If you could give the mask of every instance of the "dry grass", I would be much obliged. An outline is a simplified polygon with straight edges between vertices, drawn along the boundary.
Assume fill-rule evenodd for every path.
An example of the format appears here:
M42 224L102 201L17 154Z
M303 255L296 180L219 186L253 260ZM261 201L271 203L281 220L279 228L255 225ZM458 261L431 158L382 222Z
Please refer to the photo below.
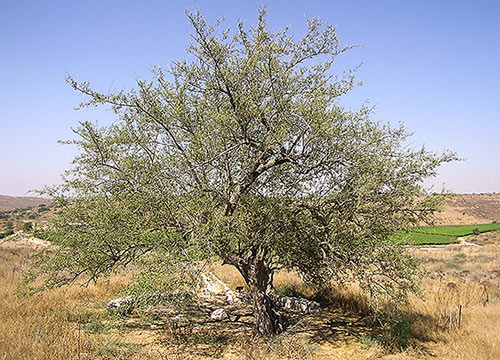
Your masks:
M118 291L122 285L121 279L116 279L85 288L77 286L66 287L47 292L41 295L28 298L16 298L13 293L20 280L22 272L26 266L26 262L32 250L27 248L9 249L0 248L0 359L40 359L78 359L78 353L90 353L97 350L96 345L85 331L78 331L80 315L91 304L96 304L108 298Z

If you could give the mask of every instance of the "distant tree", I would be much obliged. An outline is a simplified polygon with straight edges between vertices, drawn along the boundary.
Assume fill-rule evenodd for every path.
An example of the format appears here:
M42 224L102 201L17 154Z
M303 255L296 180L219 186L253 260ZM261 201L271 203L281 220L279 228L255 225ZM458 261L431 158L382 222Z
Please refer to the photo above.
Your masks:
M5 224L6 229L10 230L13 229L14 225L12 221L7 221Z
M32 231L33 229L33 223L31 222L24 222L22 228L23 231L28 232Z
M421 185L423 180L435 175L438 166L455 158L452 153L434 154L422 148L414 150L406 144L408 134L403 127L396 128L370 120L371 109L364 107L357 111L347 111L338 100L357 84L352 71L336 78L333 71L334 60L351 47L341 47L333 26L323 26L319 20L307 19L307 35L297 40L285 30L273 33L267 27L265 11L260 11L257 25L249 30L241 23L232 31L219 31L217 26L209 26L199 13L187 13L193 29L193 39L187 60L173 62L168 71L155 67L153 81L138 80L136 89L110 94L100 93L68 76L70 86L90 98L83 106L110 105L117 117L113 124L106 127L84 122L75 131L79 138L68 143L77 145L81 151L63 186L47 190L63 209L55 224L56 230L66 236L56 259L45 263L42 269L51 274L45 285L53 286L69 282L86 273L92 281L120 266L143 260L148 266L138 281L144 288L156 291L163 278L173 279L173 265L194 266L201 260L216 256L240 271L252 294L257 333L266 334L279 332L280 324L271 295L274 270L283 268L296 270L309 283L321 285L333 280L340 283L356 281L372 293L382 290L398 299L416 288L417 263L394 238L398 232L432 216L440 197L426 194Z
M0 239L2 239L10 235L14 234L14 231L11 229L7 230L3 232L0 232Z

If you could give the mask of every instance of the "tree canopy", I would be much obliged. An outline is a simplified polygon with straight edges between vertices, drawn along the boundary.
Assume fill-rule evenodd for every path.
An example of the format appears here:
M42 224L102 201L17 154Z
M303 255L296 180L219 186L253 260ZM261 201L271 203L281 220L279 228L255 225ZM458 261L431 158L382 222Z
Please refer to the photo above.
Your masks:
M340 99L357 85L353 71L338 72L334 65L337 57L352 47L340 45L334 27L315 19L307 19L307 33L297 40L286 29L276 32L269 31L265 10L260 10L256 26L248 28L241 22L233 29L221 29L221 22L210 26L199 13L187 13L193 32L185 60L172 62L168 68L154 67L152 81L138 80L136 88L112 94L99 93L88 84L68 77L70 85L90 99L80 106L110 106L116 115L115 121L107 127L84 121L74 131L78 138L67 142L78 146L80 153L67 173L63 185L49 190L63 208L55 224L57 231L65 235L57 255L43 264L50 275L46 285L63 284L85 274L92 280L121 266L143 261L148 266L138 282L152 290L182 282L172 264L198 264L199 260L217 257L238 268L252 293L258 333L264 334L279 331L279 321L271 298L273 271L283 268L296 270L309 283L321 285L333 280L338 282L357 281L370 292L382 290L398 298L415 289L416 263L395 239L398 233L412 225L431 218L439 198L425 193L422 181L435 175L438 166L455 158L453 153L436 154L423 148L414 149L407 144L408 132L401 126L396 128L371 120L372 109L347 110Z

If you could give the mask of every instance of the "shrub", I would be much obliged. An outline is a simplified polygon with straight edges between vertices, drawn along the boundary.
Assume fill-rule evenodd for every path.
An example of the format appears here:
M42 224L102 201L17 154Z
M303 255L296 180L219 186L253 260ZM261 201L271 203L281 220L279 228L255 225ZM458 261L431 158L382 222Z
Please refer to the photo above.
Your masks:
M33 223L31 222L25 222L22 227L22 230L26 232L32 231L33 229Z
M409 319L400 314L395 314L389 319L388 324L388 328L384 331L383 338L384 345L389 348L396 350L403 351L408 347L413 336L412 325Z
M4 238L15 233L14 232L12 229L10 229L4 232L0 232L0 239Z

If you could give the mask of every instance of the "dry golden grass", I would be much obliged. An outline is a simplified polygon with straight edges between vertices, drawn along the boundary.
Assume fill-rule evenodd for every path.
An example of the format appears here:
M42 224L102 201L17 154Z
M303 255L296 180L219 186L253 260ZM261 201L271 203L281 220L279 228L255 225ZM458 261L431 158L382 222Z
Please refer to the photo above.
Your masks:
M47 292L41 295L28 298L20 298L13 295L22 273L26 266L26 261L33 249L26 248L8 249L0 248L0 359L31 359L65 359L78 359L78 353L90 353L96 350L96 346L86 332L78 331L79 313L87 309L90 304L95 304L107 299L121 288L122 283L121 279L116 279L85 288L77 286L66 287Z

